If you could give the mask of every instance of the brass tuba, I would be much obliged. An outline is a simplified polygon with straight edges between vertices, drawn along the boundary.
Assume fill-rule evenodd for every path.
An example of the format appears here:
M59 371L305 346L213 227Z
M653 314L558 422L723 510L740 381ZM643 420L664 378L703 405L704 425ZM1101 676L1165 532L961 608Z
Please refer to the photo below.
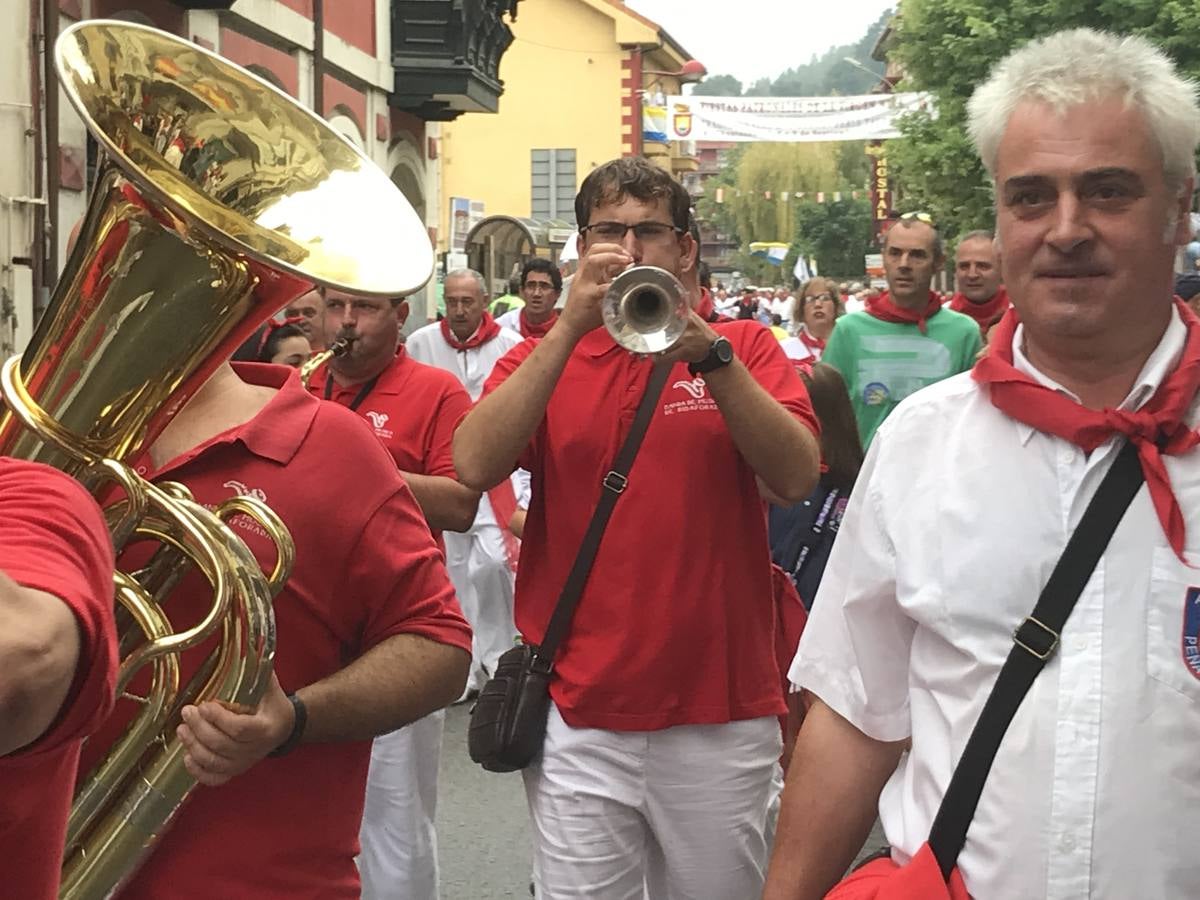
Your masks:
M418 289L430 276L433 262L424 225L388 178L344 138L285 94L222 58L175 36L129 23L91 20L64 31L54 51L63 88L104 153L87 213L64 273L24 355L9 360L0 371L0 453L52 464L80 480L105 506L117 553L133 540L159 544L144 569L114 573L121 637L120 691L144 668L152 684L134 720L78 788L69 825L61 897L111 897L145 857L194 783L182 766L183 752L175 732L181 706L207 699L253 707L269 682L275 640L272 598L288 578L294 549L286 527L254 497L235 497L209 512L180 485L147 483L130 467L216 368L269 316L318 282L363 295L394 296ZM203 620L183 629L171 625L169 594L189 567L198 570L212 587L213 602ZM269 576L226 523L238 515L255 520L277 544L277 560ZM217 645L188 685L180 686L179 654L214 637Z

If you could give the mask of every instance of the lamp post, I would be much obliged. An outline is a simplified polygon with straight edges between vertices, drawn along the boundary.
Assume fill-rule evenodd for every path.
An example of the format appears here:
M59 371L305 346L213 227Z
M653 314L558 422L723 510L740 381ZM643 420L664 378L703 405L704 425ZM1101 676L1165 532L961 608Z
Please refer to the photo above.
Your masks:
M879 84L891 86L885 75L877 72L869 68L850 56L844 56L841 61L858 69L869 75Z

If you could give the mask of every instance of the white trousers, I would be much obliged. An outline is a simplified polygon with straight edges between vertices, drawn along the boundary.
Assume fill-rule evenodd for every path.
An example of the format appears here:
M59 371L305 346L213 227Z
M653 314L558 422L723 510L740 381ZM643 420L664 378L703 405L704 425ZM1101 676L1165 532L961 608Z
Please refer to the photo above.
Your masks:
M768 855L765 832L781 744L778 720L770 717L709 726L682 726L654 732L624 732L570 728L552 707L542 758L523 772L533 825L535 880L540 900L643 900L749 900L762 894Z
M438 774L445 715L444 710L439 710L405 727L377 738L373 743L360 838L361 850L357 860L362 884L362 900L438 900L438 862L435 824Z
M514 645L516 630L514 623L513 604L515 577L508 565L502 533L496 524L486 495L483 495L474 525L467 533L444 532L447 555L447 568L464 614L473 629L472 666L467 688L479 689L494 670L499 657Z

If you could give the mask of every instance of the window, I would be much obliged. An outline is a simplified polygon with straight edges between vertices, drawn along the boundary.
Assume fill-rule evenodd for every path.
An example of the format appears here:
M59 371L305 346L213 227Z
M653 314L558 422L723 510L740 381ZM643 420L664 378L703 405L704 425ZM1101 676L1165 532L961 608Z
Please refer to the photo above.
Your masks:
M572 149L533 149L531 153L531 181L532 191L531 214L534 219L559 219L574 223L574 200L576 192L576 151Z

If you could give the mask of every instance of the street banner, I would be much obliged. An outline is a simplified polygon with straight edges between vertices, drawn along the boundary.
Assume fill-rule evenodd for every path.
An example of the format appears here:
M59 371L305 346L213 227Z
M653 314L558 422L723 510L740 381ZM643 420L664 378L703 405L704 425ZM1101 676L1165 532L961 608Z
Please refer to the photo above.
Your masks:
M903 114L922 110L934 112L934 101L929 93L901 93L817 98L670 96L666 107L646 108L647 131L665 135L666 140L746 142L793 142L864 141L899 137L895 119Z

